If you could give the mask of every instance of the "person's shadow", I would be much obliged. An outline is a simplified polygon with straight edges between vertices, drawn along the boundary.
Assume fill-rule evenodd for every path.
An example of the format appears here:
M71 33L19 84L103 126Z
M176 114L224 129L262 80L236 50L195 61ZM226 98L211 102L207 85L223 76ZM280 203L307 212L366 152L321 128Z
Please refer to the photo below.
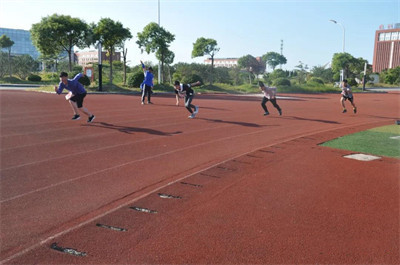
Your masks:
M115 130L123 133L132 134L136 132L146 133L154 135L165 136L171 136L182 133L181 131L171 132L165 132L147 128L132 127L116 125L104 122L98 122L100 123L94 122L96 123L92 123L89 125L83 125L85 126L89 126L103 128L113 130Z
M257 128L267 126L265 125L261 125L254 123L243 122L237 121L229 121L218 119L200 118L196 118L198 119L205 120L210 122L221 123L231 124L236 125L248 127L252 127Z

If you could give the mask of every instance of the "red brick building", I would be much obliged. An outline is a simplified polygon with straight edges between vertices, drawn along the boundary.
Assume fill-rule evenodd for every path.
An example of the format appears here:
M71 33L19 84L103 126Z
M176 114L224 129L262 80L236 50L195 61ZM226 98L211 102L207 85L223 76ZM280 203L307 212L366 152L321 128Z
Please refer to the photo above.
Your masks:
M400 23L398 23L393 26L389 24L388 29L384 29L382 25L379 30L376 31L375 38L375 44L373 60L373 72L380 72L386 69L397 68L395 67L400 66Z

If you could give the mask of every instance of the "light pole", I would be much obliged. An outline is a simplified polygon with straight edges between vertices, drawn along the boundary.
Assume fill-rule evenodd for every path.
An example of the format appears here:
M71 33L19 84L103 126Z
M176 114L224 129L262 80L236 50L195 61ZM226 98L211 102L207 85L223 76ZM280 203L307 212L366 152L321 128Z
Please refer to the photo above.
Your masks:
M158 65L158 84L161 84L161 63L159 60ZM158 24L160 28L160 0L158 0Z
M330 21L341 26L343 30L343 53L345 53L345 27L340 23L335 20L333 20L331 19Z
M345 27L340 23L335 20L331 19L330 21L341 26L343 30L343 53L345 53ZM342 69L340 75L340 81L342 81L346 78L344 76L345 74L344 69Z

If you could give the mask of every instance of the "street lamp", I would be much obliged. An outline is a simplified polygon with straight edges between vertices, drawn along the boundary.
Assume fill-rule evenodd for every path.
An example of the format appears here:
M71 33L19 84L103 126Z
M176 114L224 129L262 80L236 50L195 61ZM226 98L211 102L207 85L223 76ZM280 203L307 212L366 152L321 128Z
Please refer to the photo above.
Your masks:
M330 21L341 26L343 30L343 53L345 53L345 29L343 25L335 20L333 20L331 19Z
M343 53L345 53L345 29L343 25L335 20L333 20L331 19L330 21L341 26L343 30ZM343 81L345 73L344 74L344 70L343 68L340 72L340 81Z
M158 65L158 84L161 84L161 63L159 60ZM160 28L160 0L158 0L158 25Z

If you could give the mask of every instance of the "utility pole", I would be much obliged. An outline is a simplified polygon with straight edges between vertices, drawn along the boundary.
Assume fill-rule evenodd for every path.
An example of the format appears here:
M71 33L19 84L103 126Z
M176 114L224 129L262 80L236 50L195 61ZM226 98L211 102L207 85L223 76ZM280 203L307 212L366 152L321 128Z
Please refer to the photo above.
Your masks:
M98 46L98 62L99 78L99 91L102 91L102 46L101 41L99 41Z
M281 42L280 51L281 56L283 56L283 41L281 38ZM280 69L282 69L282 64L280 64Z
M159 60L158 65L158 84L161 84L162 83L161 76L161 63ZM158 24L160 28L160 0L158 0Z

